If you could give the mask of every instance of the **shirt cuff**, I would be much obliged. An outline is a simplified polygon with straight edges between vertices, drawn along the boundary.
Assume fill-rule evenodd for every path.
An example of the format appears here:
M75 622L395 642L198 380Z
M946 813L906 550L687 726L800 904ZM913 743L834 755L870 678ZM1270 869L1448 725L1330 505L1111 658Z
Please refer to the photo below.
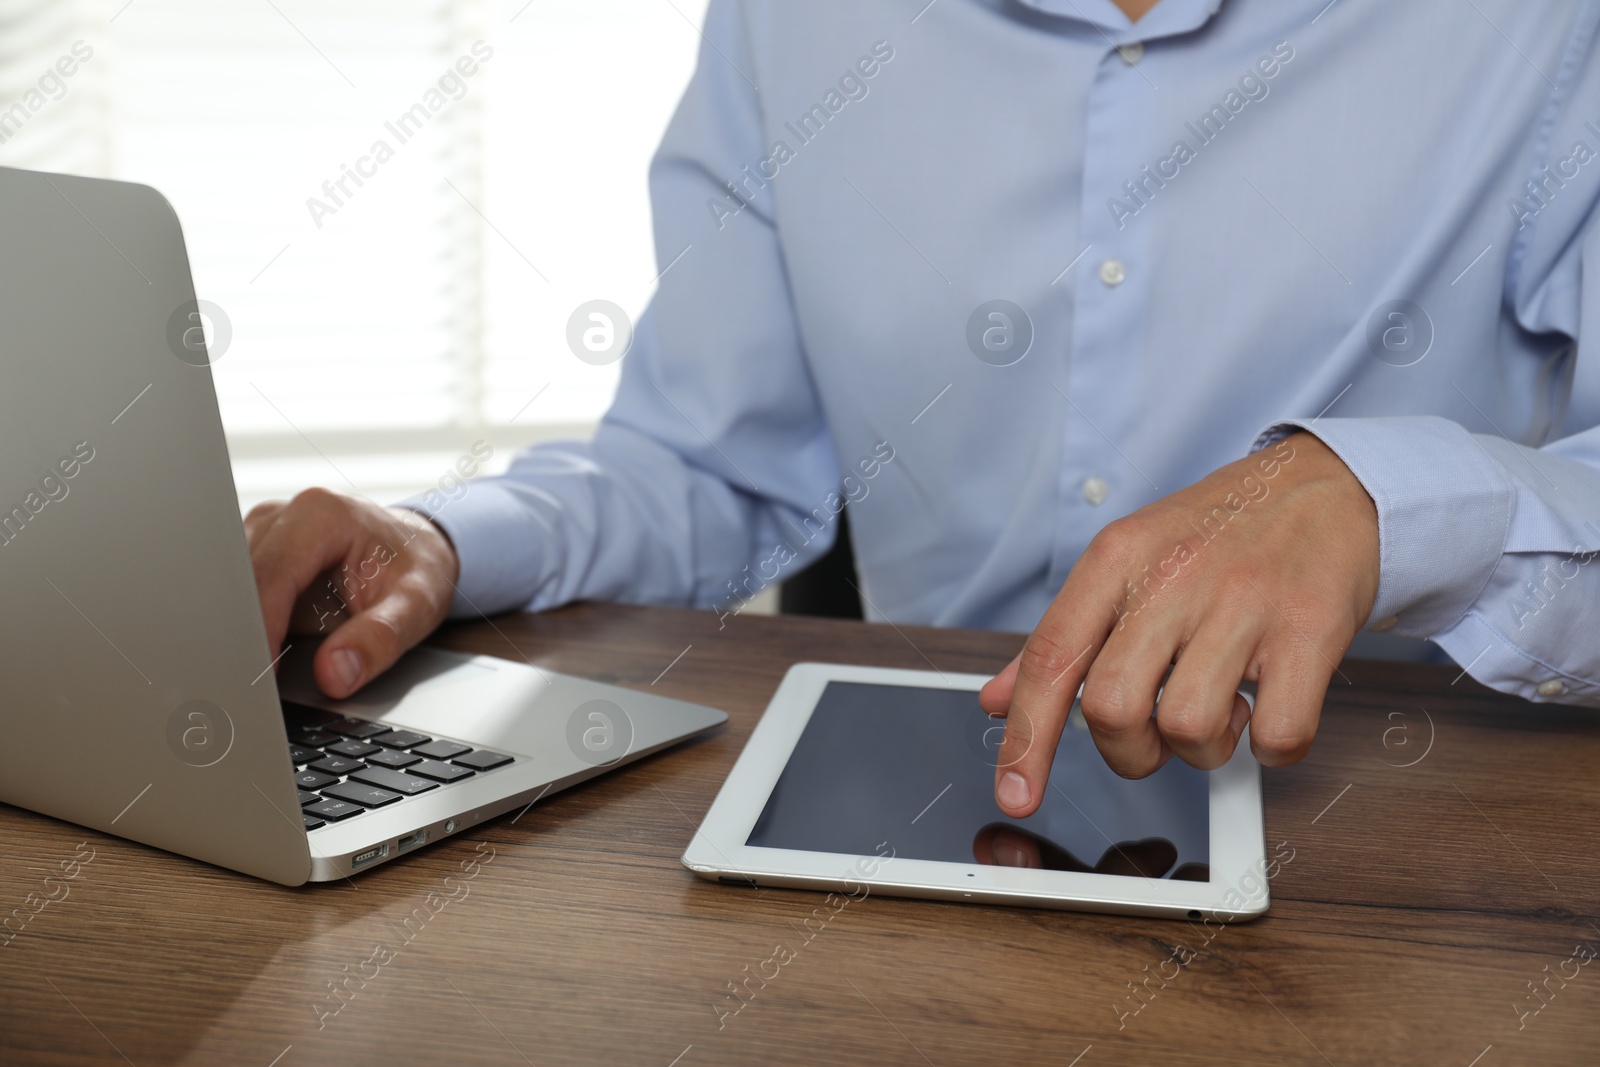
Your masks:
M1504 471L1461 425L1434 415L1405 417L1284 420L1270 425L1257 437L1252 452L1301 429L1316 436L1344 462L1375 502L1379 524L1380 570L1378 594L1367 625L1428 639L1451 629L1479 596L1499 563L1509 530L1515 498L1514 487Z
M1533 655L1498 630L1477 610L1469 610L1448 630L1432 638L1457 663L1466 665L1475 680L1498 691L1513 694L1529 701L1595 706L1600 705L1600 686Z
M453 498L432 490L393 505L418 512L440 527L452 542L459 561L460 570L450 610L451 619L481 617L530 605L541 583L539 545L554 536L546 519L510 485L490 479L463 482L464 492Z

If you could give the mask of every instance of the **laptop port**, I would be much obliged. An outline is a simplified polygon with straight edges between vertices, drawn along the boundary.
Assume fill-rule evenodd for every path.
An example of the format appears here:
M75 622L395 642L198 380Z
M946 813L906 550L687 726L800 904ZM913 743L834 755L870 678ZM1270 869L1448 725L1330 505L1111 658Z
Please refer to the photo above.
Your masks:
M352 857L352 869L358 868L387 856L389 852L389 846L385 844L367 850Z
M425 828L399 838L396 848L396 852L402 852L426 843L429 834Z

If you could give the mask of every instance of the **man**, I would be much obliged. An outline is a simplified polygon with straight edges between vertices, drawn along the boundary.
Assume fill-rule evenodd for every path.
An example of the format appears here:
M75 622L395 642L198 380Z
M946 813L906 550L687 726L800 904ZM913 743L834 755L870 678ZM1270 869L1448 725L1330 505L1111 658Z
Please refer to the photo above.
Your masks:
M732 615L755 590L792 575L828 548L845 499L870 619L1030 630L1023 652L981 695L987 710L1010 715L995 788L1001 809L1018 818L1035 810L1075 691L1100 751L1119 774L1148 775L1172 754L1205 769L1225 761L1248 720L1255 756L1278 767L1306 754L1334 666L1363 627L1432 639L1486 684L1533 699L1600 704L1600 567L1600 360L1580 355L1580 333L1600 320L1600 4L1518 0L1402 5L1369 0L940 0L927 5L711 0L700 64L651 170L661 287L635 335L616 402L591 443L536 447L441 510L424 500L394 511L319 491L255 510L247 521L271 641L316 621L306 594L328 570L369 558L404 523L411 541L361 590L318 655L318 681L334 697L351 693L447 617L595 598L691 604ZM1254 715L1234 691L1241 679L1259 683Z

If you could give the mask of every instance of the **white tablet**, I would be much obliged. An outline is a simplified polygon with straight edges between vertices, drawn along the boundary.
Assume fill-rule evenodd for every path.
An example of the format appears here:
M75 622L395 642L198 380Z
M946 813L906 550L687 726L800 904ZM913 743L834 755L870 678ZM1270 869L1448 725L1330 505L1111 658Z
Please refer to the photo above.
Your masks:
M976 697L987 676L805 663L791 667L681 861L706 879L742 885L813 888L857 899L870 893L1222 921L1255 918L1268 908L1268 883L1258 766L1244 741L1224 767L1205 773L1173 759L1154 775L1137 781L1120 778L1106 766L1075 706L1057 752L1045 801L1033 815L1020 821L1003 815L992 796L1004 720L986 717Z

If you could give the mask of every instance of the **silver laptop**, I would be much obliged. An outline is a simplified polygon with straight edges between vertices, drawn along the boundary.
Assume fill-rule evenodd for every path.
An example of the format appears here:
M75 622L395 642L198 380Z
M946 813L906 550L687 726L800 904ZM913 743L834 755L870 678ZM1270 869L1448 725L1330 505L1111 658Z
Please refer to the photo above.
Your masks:
M419 649L350 701L323 700L309 677L313 645L294 638L275 672L271 663L207 357L198 343L196 301L180 225L165 198L141 185L0 168L0 681L0 716L9 757L0 778L1 801L287 885L340 878L374 867L722 723L720 711L566 676L508 660Z

